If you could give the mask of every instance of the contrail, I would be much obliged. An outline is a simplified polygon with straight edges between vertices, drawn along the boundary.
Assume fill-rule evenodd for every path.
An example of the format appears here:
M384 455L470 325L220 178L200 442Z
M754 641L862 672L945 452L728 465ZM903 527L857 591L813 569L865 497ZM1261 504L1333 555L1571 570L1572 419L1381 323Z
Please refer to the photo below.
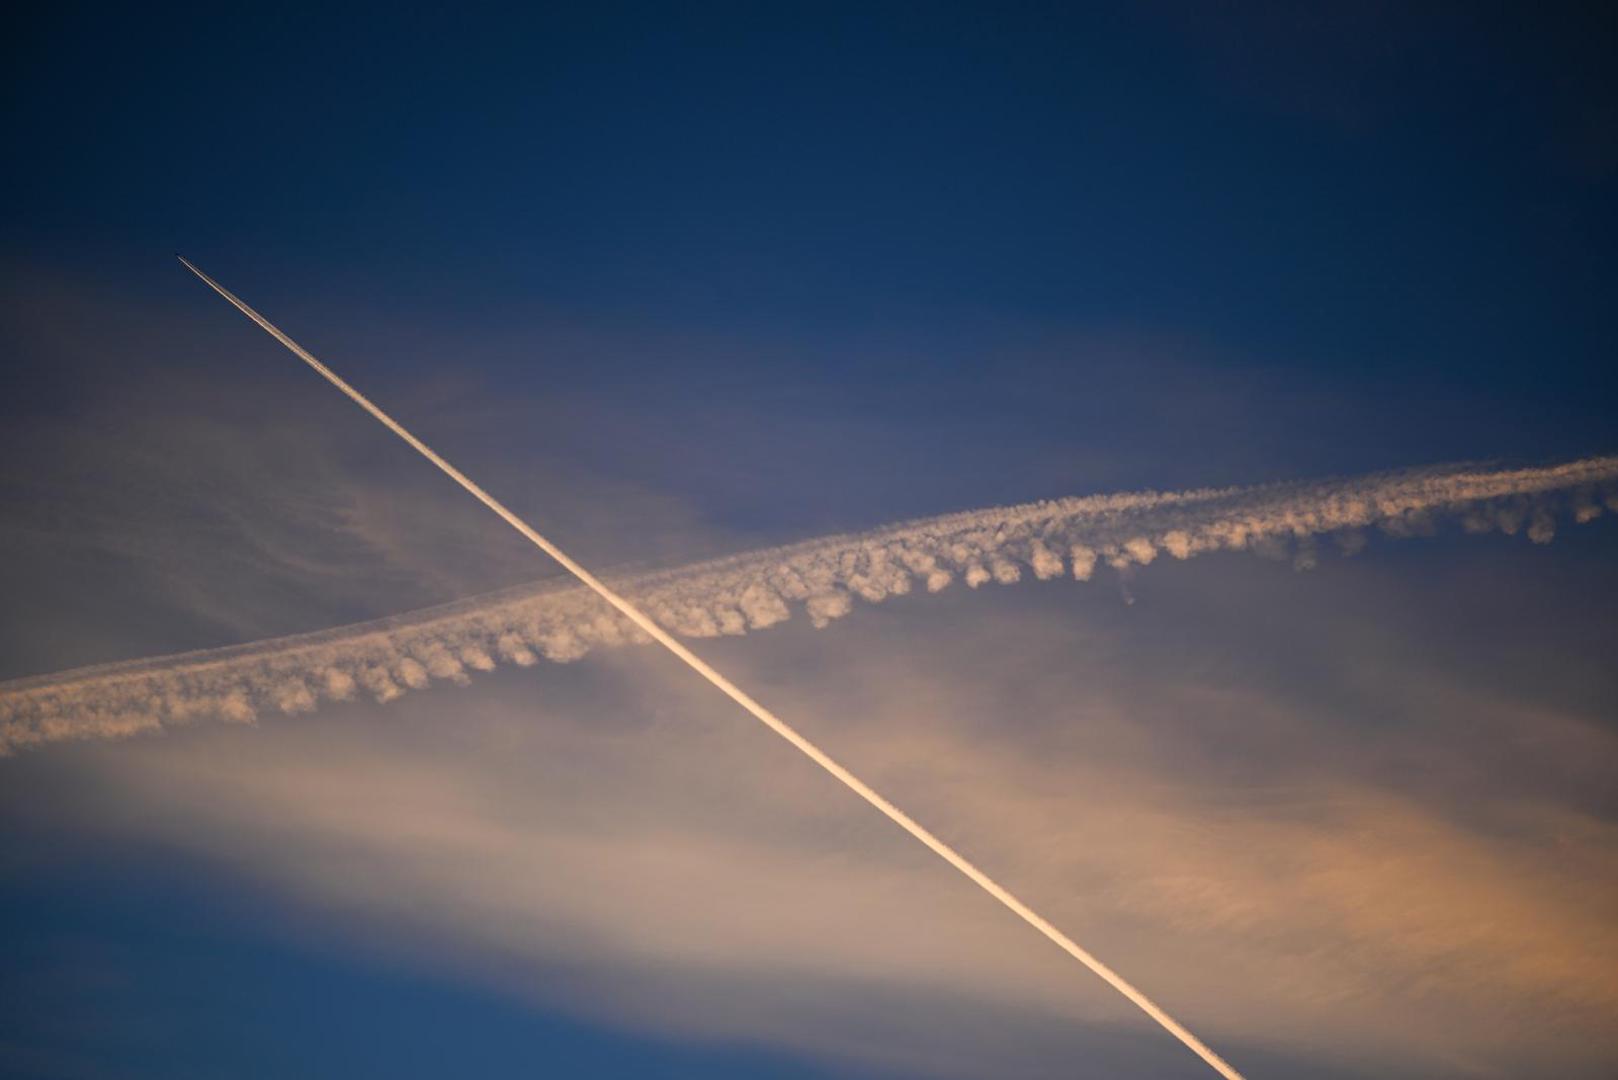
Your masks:
M817 628L851 612L857 599L872 604L922 588L934 593L963 580L969 587L1070 574L1082 582L1106 566L1123 573L1161 558L1181 560L1213 551L1252 551L1289 558L1301 569L1319 559L1321 538L1349 555L1364 546L1369 527L1392 537L1427 535L1451 520L1469 532L1525 533L1535 543L1550 542L1560 518L1585 523L1618 508L1618 458L1604 456L1540 468L1433 467L1345 479L1204 490L1099 495L969 511L890 525L866 533L836 535L649 573L613 575L611 588L685 639L742 634L780 624L801 610ZM461 684L501 663L571 662L598 648L650 643L652 639L587 588L562 577L374 621L234 646L77 669L0 683L0 756L55 740L127 737L206 719L245 722L267 713L300 713L363 693L383 702L443 681Z
M1609 455L1531 469L1449 465L1329 480L1181 491L1096 495L966 511L833 536L647 573L616 573L610 587L685 639L747 633L782 623L802 610L817 628L849 613L858 599L873 604L923 587L934 593L962 580L970 587L1063 575L1088 581L1103 565L1124 573L1162 557L1183 560L1210 551L1250 551L1290 558L1299 569L1315 565L1323 538L1348 555L1365 546L1367 528L1395 537L1428 535L1452 520L1469 532L1525 533L1533 543L1549 543L1561 518L1584 524L1618 508L1618 458ZM191 653L145 658L0 682L0 756L55 740L125 737L206 719L246 722L268 712L299 713L364 692L383 702L436 682L468 683L470 673L491 670L500 663L570 662L598 648L650 642L651 638L588 589L561 577L368 622Z
M1228 1080L1243 1080L1242 1075L1153 1001L977 867L725 677L658 624L504 506L289 337L182 256L176 256L196 276L426 458L640 629L732 700L1017 915L1117 990Z

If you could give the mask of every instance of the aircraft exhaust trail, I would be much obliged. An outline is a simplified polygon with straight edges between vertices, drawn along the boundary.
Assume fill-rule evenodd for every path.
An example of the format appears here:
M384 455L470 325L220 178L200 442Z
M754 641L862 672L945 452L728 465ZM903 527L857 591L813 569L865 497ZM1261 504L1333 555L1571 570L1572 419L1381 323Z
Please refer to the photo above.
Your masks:
M1350 556L1366 547L1370 530L1394 539L1429 536L1452 524L1471 534L1498 532L1550 544L1561 519L1582 525L1618 511L1618 456L1607 455L1524 469L1468 463L1410 468L1362 476L1219 488L1098 494L967 510L734 554L693 564L608 577L610 587L682 639L750 634L804 615L819 629L852 612L857 601L875 604L923 589L932 594L962 582L969 588L1066 577L1089 582L1105 567L1122 575L1162 558L1183 561L1203 554L1244 551L1291 561L1299 571L1315 565L1326 548ZM0 682L0 757L57 740L131 737L209 720L246 724L267 713L292 715L365 694L382 703L442 681L462 685L502 664L570 663L597 649L653 643L651 638L586 587L565 575L362 623L167 656L146 657Z
M645 613L609 587L476 484L269 321L182 256L176 255L186 268L525 537L633 623L732 700L1075 959L1087 967L1184 1044L1226 1080L1244 1080L1243 1075L1135 987L948 845L897 807L690 650Z

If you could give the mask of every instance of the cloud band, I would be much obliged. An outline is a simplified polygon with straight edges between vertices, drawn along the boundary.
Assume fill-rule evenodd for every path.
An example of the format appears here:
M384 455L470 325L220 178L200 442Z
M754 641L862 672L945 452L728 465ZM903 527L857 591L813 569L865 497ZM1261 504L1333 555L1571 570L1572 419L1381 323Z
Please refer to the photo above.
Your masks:
M1322 538L1349 554L1363 546L1368 528L1396 537L1431 534L1444 522L1457 522L1468 532L1504 531L1546 544L1562 519L1583 523L1618 508L1618 457L1607 456L1528 470L1439 467L1323 482L1079 497L951 514L664 570L609 579L610 585L672 632L691 639L744 633L785 621L800 610L818 627L849 613L857 598L873 603L920 589L935 593L960 580L970 586L1067 575L1086 581L1103 565L1124 571L1165 556L1183 560L1204 552L1251 550L1312 566ZM75 670L0 684L0 754L59 740L122 737L205 720L250 722L264 714L309 712L321 703L368 695L384 702L437 681L461 683L502 663L569 662L595 649L647 641L646 635L581 585L548 581L372 622L243 645Z

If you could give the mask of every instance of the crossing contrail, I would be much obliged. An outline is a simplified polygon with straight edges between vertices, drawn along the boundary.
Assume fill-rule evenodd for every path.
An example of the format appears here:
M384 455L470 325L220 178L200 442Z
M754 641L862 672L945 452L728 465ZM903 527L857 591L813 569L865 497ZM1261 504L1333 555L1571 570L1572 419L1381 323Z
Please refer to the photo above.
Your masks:
M683 661L686 665L989 894L1132 1002L1227 1080L1242 1080L1241 1074L1157 1004L956 851L695 654L659 624L544 537L257 312L182 256L177 256L190 271L452 479L629 620L635 627Z

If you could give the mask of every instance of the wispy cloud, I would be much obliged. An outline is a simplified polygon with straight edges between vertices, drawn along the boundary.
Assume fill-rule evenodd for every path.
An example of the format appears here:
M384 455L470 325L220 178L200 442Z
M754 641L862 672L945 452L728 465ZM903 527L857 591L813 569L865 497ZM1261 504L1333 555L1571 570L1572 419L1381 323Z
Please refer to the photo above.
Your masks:
M1097 948L1257 1075L1598 1076L1611 1055L1617 945L1606 900L1618 883L1612 823L1564 797L1569 758L1611 776L1618 744L1593 718L1536 704L1534 677L1507 701L1415 646L1425 632L1393 604L1396 571L1365 564L1302 581L1207 563L1186 569L1146 612L1070 605L1028 589L953 596L947 620L875 610L824 636L798 621L759 641L714 643L720 659L872 779ZM1071 972L1060 955L977 897L851 800L828 799L824 778L711 702L702 686L642 657L609 650L547 678L537 706L530 680L494 676L475 693L417 694L384 711L368 703L251 732L203 727L176 738L14 760L12 768L70 780L34 812L180 847L317 911L344 941L374 940L391 962L406 954L560 1008L644 1030L790 1047L837 1061L943 1076L1062 1076L1080 1061L1105 1075L1196 1076L1197 1062L1116 1037L1141 1030L1126 1004ZM1330 669L1345 642L1369 631L1399 643L1378 666L1376 711L1402 717L1384 728L1334 693L1335 675L1285 690L1265 675L1275 635L1297 644L1300 665ZM1225 596L1231 576L1252 593L1227 645L1201 633L1184 645L1161 630ZM1497 769L1495 748L1545 757L1564 782L1542 785ZM1448 770L1441 799L1425 778L1436 760ZM1507 642L1521 628L1508 623L1484 632Z

